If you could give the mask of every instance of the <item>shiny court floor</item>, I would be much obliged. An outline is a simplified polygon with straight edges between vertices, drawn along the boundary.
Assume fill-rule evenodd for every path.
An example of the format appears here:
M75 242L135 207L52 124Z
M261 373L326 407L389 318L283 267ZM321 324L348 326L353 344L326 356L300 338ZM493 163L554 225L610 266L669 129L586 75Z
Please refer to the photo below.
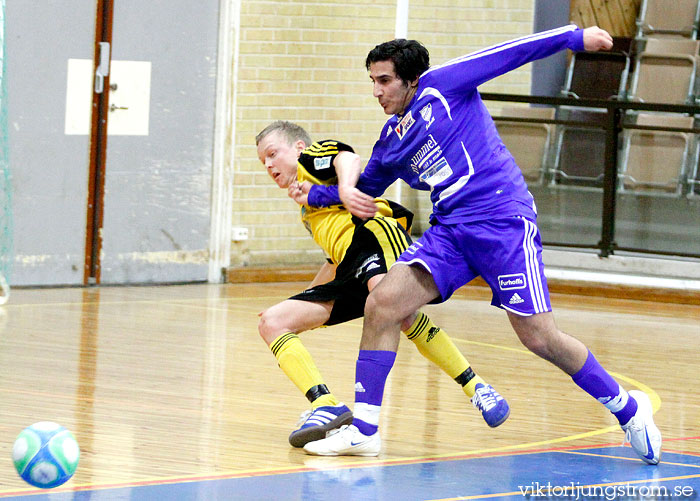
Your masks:
M50 494L14 495L8 493L3 496L9 499L38 501L101 500L192 500L215 499L254 500L355 500L359 501L388 500L441 500L549 498L580 499L696 499L700 488L700 456L666 451L663 463L657 466L646 465L637 460L629 447L607 446L578 448L557 448L528 452L475 455L470 457L425 458L393 461L365 461L353 464L334 464L326 458L316 459L315 465L283 471L258 471L216 476L211 478L198 477L139 483L121 486L98 486L64 491L59 488ZM700 441L700 436L686 439Z
M573 499L696 499L700 488L700 398L696 372L700 332L700 307L625 300L556 295L552 298L559 327L583 340L626 388L644 390L652 399L656 421L665 438L662 465L649 467L634 457L613 418L558 371L520 346L502 312L488 305L488 294L475 288L425 311L450 334L480 374L495 385L511 404L511 418L498 429L488 429L455 383L420 356L410 342L401 341L395 367L387 383L381 421L383 448L379 458L316 458L288 446L287 437L306 402L281 372L257 332L258 312L299 290L304 284L247 284L243 285L206 285L18 290L0 313L0 498L43 500L345 500L414 500L507 499L558 497ZM73 431L81 447L81 461L75 477L62 487L47 492L29 487L15 474L10 457L13 439L23 427L40 420L57 421ZM332 390L345 402L353 401L354 366L362 323L356 322L301 334Z

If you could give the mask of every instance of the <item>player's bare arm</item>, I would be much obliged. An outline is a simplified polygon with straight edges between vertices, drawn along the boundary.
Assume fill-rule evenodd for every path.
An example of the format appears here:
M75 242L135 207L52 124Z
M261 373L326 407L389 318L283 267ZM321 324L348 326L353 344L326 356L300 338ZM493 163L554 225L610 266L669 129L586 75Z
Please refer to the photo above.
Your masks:
M377 211L377 207L374 198L366 194L354 187L341 188L340 185L338 189L340 198L347 210L354 215L362 219L367 219L373 217Z
M613 42L611 35L606 31L596 26L583 29L583 42L585 50L589 51L608 50L612 48Z
M348 151L341 151L336 156L333 163L337 174L339 187L344 186L355 187L361 173L362 165L359 155Z

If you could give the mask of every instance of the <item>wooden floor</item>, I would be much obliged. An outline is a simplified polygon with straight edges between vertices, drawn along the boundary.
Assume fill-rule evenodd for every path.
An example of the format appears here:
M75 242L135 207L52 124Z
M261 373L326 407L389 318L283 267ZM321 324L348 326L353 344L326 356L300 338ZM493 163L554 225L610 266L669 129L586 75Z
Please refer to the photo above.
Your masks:
M15 475L10 454L14 439L21 429L36 421L53 420L72 430L81 447L80 466L69 486L101 486L259 471L278 471L308 465L314 459L288 446L287 437L307 402L283 374L257 332L258 312L303 288L302 283L14 290L10 301L0 311L0 496L29 487ZM412 343L403 340L387 385L381 419L384 460L461 455L473 452L525 450L547 445L587 445L622 442L623 436L608 411L582 392L563 373L524 350L511 330L504 312L489 305L489 294L482 288L464 289L446 304L427 307L425 311L450 334L476 370L511 402L512 417L499 429L488 429L457 385L418 354ZM697 370L700 351L700 306L563 295L554 294L551 298L559 327L582 340L627 389L639 388L648 392L659 409L655 418L670 450L700 455L700 440L681 440L700 435L700 381ZM335 394L349 404L353 403L354 365L361 333L360 320L303 334L302 338ZM331 462L367 461L359 458L322 458Z

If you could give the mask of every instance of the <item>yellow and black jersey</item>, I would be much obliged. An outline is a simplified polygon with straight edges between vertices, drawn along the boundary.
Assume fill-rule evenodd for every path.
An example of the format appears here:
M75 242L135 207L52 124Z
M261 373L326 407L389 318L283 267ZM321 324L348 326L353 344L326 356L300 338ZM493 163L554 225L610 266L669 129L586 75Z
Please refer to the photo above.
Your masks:
M302 221L311 234L315 242L323 249L330 260L336 265L340 263L352 241L355 225L352 220L352 216L341 204L328 207L315 207L303 206L301 210ZM308 180L311 184L330 185L335 185L338 181L334 163L336 157L341 151L355 152L350 146L338 141L329 140L314 143L301 152L298 162L297 180L301 183ZM377 198L378 212L377 216L393 218L409 232L413 214L400 205L381 198Z

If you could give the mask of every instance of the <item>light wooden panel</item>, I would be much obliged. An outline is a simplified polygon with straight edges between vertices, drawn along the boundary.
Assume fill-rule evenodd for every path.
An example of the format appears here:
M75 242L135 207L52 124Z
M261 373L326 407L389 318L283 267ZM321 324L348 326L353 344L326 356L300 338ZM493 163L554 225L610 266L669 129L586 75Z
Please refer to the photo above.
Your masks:
M634 36L635 30L635 23L639 10L641 0L571 0L570 15L572 22L581 27L586 27L596 25L610 32L612 36L626 37L630 37Z
M82 448L81 464L71 485L93 485L271 469L368 461L360 458L314 458L289 447L287 437L307 402L279 369L274 358L257 333L258 312L300 290L304 283L288 283L82 289L15 290L10 304L0 310L0 493L25 486L14 473L9 454L17 432L38 420L54 420L72 429ZM515 451L533 442L550 441L558 445L580 445L623 441L621 431L597 432L616 423L609 413L555 368L524 350L511 330L503 312L488 305L488 290L476 287L441 305L426 307L426 312L453 337L477 371L506 395L512 407L512 416L500 429L489 429L457 385L418 354L411 342L401 341L397 362L388 381L381 420L385 447L380 460L456 454L500 448ZM554 294L553 301L559 326L584 341L606 367L624 376L628 390L636 380L657 392L662 402L656 421L667 439L699 435L700 403L696 370L700 332L700 307ZM330 388L347 403L353 403L354 366L361 332L360 320L302 334L302 339L314 356ZM666 443L675 450L700 453L698 440ZM576 441L565 437L588 432L592 434Z

